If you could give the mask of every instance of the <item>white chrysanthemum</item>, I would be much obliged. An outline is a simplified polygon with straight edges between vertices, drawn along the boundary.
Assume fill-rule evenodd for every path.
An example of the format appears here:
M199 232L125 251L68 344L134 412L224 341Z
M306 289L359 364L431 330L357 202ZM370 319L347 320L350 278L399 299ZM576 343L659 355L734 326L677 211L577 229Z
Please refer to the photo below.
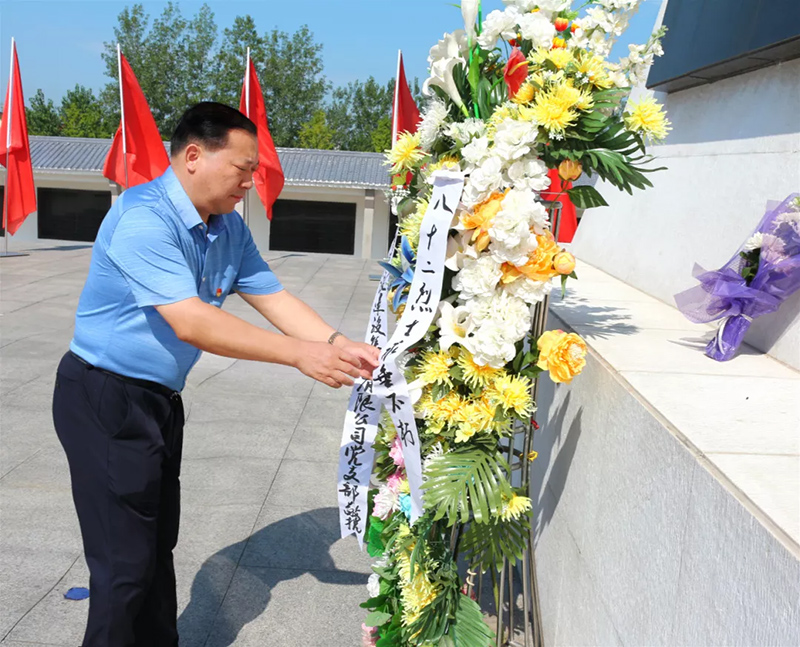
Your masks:
M760 232L757 232L747 240L743 247L743 252L748 252L753 251L762 247L764 243L764 234Z
M392 491L386 484L382 484L379 489L379 492L375 495L373 503L374 507L373 514L381 519L385 519L395 510L399 509L399 498L398 494Z
M494 145L491 152L510 163L527 155L535 143L538 133L538 128L531 122L512 119L504 119L497 125L494 137Z
M529 254L535 250L538 244L535 234L529 232L520 238L520 241L514 245L511 245L493 240L488 248L492 254L498 261L512 264L516 266L524 265L529 259Z
M535 47L550 47L557 32L551 20L540 12L534 13L527 13L520 17L519 22L521 36L525 39L532 41Z
M377 597L380 593L380 577L377 573L373 573L368 577L367 589L369 597L372 598Z
M514 162L507 168L505 173L508 184L521 189L528 189L539 192L547 189L550 185L551 181L547 174L548 170L545 164L539 159L535 157L527 157Z
M494 156L490 156L477 168L471 172L466 181L464 191L462 195L462 202L470 208L485 199L490 193L502 189L504 185L503 170L503 164L502 160Z
M534 281L525 277L522 277L511 283L504 285L504 289L510 294L523 300L528 304L533 305L541 301L551 292L553 285L551 281L544 282L538 281Z
M485 254L476 259L465 259L463 267L453 279L453 288L460 293L459 300L464 301L478 297L487 297L492 295L502 275L499 262L489 254Z
M447 128L446 134L461 146L464 146L476 138L485 136L487 131L486 124L482 119L470 118L462 122L451 123Z
M479 44L485 49L489 50L493 49L499 37L509 40L516 37L516 28L521 17L520 11L515 6L510 6L504 10L494 10L488 15L484 21L481 33L478 39Z
M423 116L418 129L421 147L426 150L430 150L439 136L446 122L448 115L448 108L444 101L437 97L433 97L429 102Z
M506 330L515 343L524 337L530 329L532 317L531 310L525 301L505 291L497 291L493 298L493 308L491 321Z
M533 191L512 188L501 201L501 208L493 219L492 224L488 231L491 239L496 242L508 247L515 247L528 240L531 236L532 217L537 203ZM535 243L531 249L535 249Z
M472 347L473 359L479 364L500 368L514 357L516 353L515 344L527 334L532 322L531 309L525 301L501 290L491 296L471 300L466 305L473 315L473 320L478 324L470 340Z
M462 158L467 162L467 170L471 171L475 168L479 167L489 155L489 151L490 143L487 137L483 136L473 140L461 149Z
M473 350L473 361L479 365L490 366L494 368L500 368L513 359L516 354L515 342L512 342L502 329L496 325L490 323L479 328L472 338Z

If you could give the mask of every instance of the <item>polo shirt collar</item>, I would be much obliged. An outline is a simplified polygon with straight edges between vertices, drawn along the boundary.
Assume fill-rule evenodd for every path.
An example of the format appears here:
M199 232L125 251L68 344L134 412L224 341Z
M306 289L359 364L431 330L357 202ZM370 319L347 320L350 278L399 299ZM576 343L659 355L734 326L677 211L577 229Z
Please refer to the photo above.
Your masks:
M162 182L168 197L172 203L181 219L187 228L191 229L203 223L203 221L174 172L173 168L169 166L162 176Z

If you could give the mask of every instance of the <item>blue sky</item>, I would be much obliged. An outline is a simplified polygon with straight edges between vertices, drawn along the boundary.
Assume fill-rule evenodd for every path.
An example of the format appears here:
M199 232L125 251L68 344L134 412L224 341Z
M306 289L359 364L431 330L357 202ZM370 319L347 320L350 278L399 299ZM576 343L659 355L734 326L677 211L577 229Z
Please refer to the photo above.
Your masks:
M251 14L262 33L276 27L290 33L307 23L318 41L324 45L324 73L335 86L372 76L381 81L390 79L395 73L397 50L402 49L408 78L427 76L427 53L443 33L461 27L460 11L454 6L459 0L275 0L212 0L208 3L214 13L220 33L238 15ZM0 0L0 84L4 97L9 71L10 38L16 38L25 95L30 98L39 87L58 104L62 95L78 83L98 91L109 80L104 74L105 67L100 57L104 41L112 41L117 15L130 3L113 0ZM645 0L630 27L612 53L612 61L626 53L628 42L646 42L657 15L661 0ZM166 2L144 0L145 9L153 18L161 13ZM179 5L184 16L193 15L203 3L183 0ZM501 0L484 0L484 14L503 5Z

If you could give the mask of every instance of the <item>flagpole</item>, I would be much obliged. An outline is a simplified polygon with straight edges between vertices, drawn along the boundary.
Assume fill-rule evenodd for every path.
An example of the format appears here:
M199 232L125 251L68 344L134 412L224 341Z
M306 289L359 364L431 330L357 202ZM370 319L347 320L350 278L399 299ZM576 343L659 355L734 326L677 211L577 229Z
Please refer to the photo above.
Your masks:
M117 44L118 64L118 69L120 93L121 122L123 157L123 161L125 172L125 188L127 189L129 185L127 162L127 148L125 123L124 102L121 57L121 48L119 43Z
M245 104L246 116L250 119L250 76L249 72L250 68L250 48L247 46L246 53L246 59L244 83L245 91ZM249 191L247 191L244 196L243 213L245 223L249 228Z
M11 40L10 69L8 88L8 115L5 121L7 125L6 136L6 183L4 194L4 209L3 214L4 236L4 254L8 256L8 208L7 208L10 189L8 181L9 177L9 153L11 145L12 112L13 108L14 63L15 41L13 36Z
M396 143L398 135L398 119L399 97L399 78L401 62L401 50L398 50L397 68L396 75L395 89L394 93L393 110L392 137L392 146Z

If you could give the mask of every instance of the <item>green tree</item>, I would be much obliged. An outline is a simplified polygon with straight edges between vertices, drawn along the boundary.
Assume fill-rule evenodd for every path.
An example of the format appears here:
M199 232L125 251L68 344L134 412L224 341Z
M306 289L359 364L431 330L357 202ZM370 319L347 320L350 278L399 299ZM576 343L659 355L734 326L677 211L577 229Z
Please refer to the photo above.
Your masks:
M301 127L299 138L299 143L300 147L314 149L329 150L334 148L334 131L327 125L325 110L319 109L314 114L310 120Z
M84 137L95 138L110 137L114 132L105 119L102 105L91 89L77 84L74 89L67 92L63 98L59 113L61 124L61 135L68 137Z
M29 101L30 107L26 109L26 114L28 130L30 135L45 135L56 136L60 134L61 128L61 120L58 112L52 100L46 99L42 89L38 89L34 96Z

